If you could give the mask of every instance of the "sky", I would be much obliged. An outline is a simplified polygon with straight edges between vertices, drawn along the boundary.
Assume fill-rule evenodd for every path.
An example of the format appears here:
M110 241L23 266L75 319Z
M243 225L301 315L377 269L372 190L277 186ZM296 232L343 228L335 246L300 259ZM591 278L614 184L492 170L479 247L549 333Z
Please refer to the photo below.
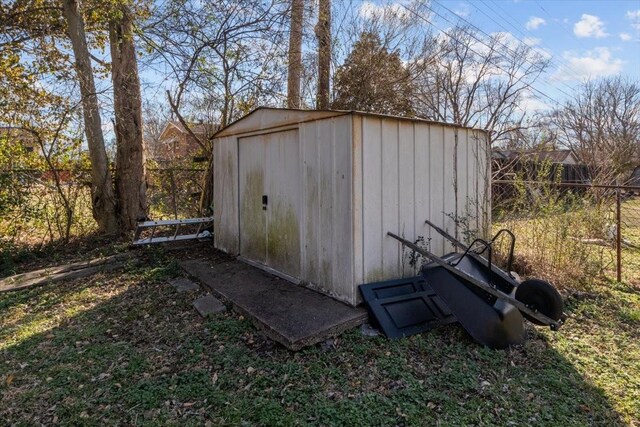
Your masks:
M560 0L431 0L430 5L434 26L444 29L452 25L447 20L454 21L455 15L464 23L474 26L488 34L502 32L545 51L551 58L551 66L546 74L536 82L536 92L526 101L530 109L547 109L575 94L576 87L586 79L595 79L606 76L621 75L640 81L640 0L627 1L603 0L564 1Z
M640 82L640 0L584 0L580 1L550 0L424 0L429 14L424 24L437 32L451 27L457 22L471 26L486 34L505 33L507 43L524 42L538 49L551 59L551 64L546 73L538 79L534 85L535 90L529 93L520 108L527 111L543 111L563 103L568 98L576 93L580 84L586 80L618 75L627 76ZM414 0L333 0L334 24L339 17L334 15L344 13L344 8L350 8L363 19L387 7L405 14ZM154 71L142 70L141 76L146 89L145 98L166 103L164 90L171 87L171 79Z

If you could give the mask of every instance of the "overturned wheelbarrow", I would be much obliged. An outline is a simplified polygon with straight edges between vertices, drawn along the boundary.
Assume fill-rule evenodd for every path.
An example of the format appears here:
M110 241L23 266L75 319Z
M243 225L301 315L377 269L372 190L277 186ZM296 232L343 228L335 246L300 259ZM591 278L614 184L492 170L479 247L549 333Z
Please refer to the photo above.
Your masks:
M521 344L525 338L524 317L536 325L547 325L553 330L560 328L566 318L563 312L563 301L557 290L549 283L536 279L520 282L510 273L515 245L515 236L508 230L501 230L490 240L476 239L468 247L427 220L426 223L464 252L460 253L452 253L440 257L391 232L386 233L409 248L430 260L420 271L427 283L446 304L458 321L477 342L494 349L502 349L514 344ZM503 235L509 236L511 241L507 272L492 264L493 244ZM482 256L486 251L487 257Z

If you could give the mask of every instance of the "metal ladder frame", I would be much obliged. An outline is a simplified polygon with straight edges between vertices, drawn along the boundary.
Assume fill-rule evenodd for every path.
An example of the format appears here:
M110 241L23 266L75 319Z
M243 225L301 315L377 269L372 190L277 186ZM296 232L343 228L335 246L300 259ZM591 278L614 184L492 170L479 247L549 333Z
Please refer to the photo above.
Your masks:
M204 235L203 227L209 223L213 224L214 217L203 217L201 218L194 218L170 220L148 221L138 223L134 236L132 244L134 246L158 243L163 243L177 241L191 240L208 237L211 235ZM157 227L175 227L174 235L169 237L163 236L159 237L155 237ZM183 225L199 225L195 234L191 234L179 235L180 230ZM151 236L146 238L140 238L141 233L150 228L151 230Z

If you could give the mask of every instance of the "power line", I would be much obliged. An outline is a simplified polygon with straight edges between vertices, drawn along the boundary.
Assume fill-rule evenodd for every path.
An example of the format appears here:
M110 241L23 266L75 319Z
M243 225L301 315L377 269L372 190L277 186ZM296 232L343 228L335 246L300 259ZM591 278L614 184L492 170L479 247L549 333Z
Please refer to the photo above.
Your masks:
M401 6L403 8L420 19L426 22L445 34L450 38L462 44L465 44L454 36L450 34L448 34L439 27L429 20L415 11L409 8L405 4L399 3ZM534 92L538 93L548 99L555 104L559 104L559 102L542 91L534 87L528 83L527 88ZM494 49L483 41L479 39L473 35L465 32L468 35L475 39L479 43L492 50ZM511 76L510 72L505 70L496 64L495 63L495 67L505 73ZM479 56L483 56L475 50L469 46L467 46L469 50ZM445 18L444 19L451 23L452 22Z
M535 2L540 9L550 18L551 22L555 24L560 30L565 31L565 30L570 37L574 37L574 30L572 30L570 25L567 25L567 20L559 20L553 16L542 6L540 2L536 0ZM581 42L581 45L584 49L585 45L584 42Z
M496 10L484 0L479 0L492 12L497 15L519 34L526 38L528 36L521 31L517 26L518 22L505 10L497 3L492 0L496 7ZM551 62L556 62L557 67L564 66L576 80L580 80L581 76L580 72L576 72L576 69L572 67L570 63L561 57L552 57ZM499 26L504 29L507 29L497 22L489 15L484 11L476 6L475 2L473 7ZM563 82L562 84L574 91L575 88ZM543 10L547 15L551 16L544 8ZM547 47L541 43L540 43L540 47ZM533 36L533 34L527 30L529 32L529 36ZM505 16L500 12L504 12ZM551 17L552 21L553 17Z
M458 15L449 8L434 0L434 3L437 3L441 7L445 9L478 31L483 34L487 37L491 38L491 36L473 24L469 21ZM496 41L510 53L515 55L518 53L512 49L507 45L496 39ZM557 90L561 92L566 96L571 97L571 95L560 88L556 87ZM432 9L428 8L433 12L442 18L450 22L450 21ZM514 36L513 37L520 43L526 45L526 43ZM524 60L532 65L536 65L529 60L525 56ZM571 91L575 89L565 84ZM554 60L550 59L550 63ZM496 24L498 23L494 21ZM505 28L501 26L503 29Z

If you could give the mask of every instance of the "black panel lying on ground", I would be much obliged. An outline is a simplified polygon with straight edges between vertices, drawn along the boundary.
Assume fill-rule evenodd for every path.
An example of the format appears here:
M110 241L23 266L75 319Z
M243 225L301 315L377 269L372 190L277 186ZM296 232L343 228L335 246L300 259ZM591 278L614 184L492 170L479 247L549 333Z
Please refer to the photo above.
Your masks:
M437 326L454 322L456 319L445 303L436 294L420 275L416 277L364 284L359 287L369 314L370 320L373 326L381 329L388 338L399 338L416 334L427 331Z

